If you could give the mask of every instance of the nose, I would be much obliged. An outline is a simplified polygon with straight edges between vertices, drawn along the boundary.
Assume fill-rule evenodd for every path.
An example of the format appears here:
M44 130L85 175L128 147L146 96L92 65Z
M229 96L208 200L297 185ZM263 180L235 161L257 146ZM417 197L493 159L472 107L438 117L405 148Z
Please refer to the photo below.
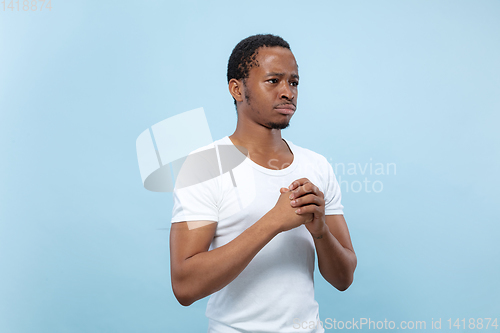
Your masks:
M284 81L282 81L282 87L280 91L280 98L288 100L293 100L295 96L293 89L288 82Z

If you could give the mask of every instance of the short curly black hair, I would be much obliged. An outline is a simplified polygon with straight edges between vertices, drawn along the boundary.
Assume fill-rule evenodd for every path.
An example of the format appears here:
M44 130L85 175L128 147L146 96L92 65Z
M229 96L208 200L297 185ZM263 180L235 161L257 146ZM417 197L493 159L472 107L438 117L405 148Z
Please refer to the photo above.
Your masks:
M248 78L249 70L253 67L259 65L256 59L258 52L257 50L261 47L274 47L276 46L285 48L291 50L290 46L284 39L279 36L268 34L258 34L246 38L240 41L233 50L229 58L227 69L227 79L228 83L232 78L239 80Z

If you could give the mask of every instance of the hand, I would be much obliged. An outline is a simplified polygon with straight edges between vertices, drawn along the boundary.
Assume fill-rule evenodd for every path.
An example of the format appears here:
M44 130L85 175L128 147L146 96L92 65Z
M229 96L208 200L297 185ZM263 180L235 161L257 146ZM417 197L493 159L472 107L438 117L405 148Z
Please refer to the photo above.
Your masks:
M296 209L290 205L289 192L288 188L281 188L280 190L281 194L277 202L273 208L268 212L272 217L272 221L276 221L279 225L278 227L280 231L285 231L290 230L299 226L303 224L307 224L313 220L314 216L312 213L297 214Z
M306 227L314 238L318 239L321 238L327 229L325 221L325 207L324 194L319 189L319 188L312 183L306 178L302 178L293 182L289 187L289 198L291 207L295 208L298 215L313 214L313 219L310 223L306 223Z

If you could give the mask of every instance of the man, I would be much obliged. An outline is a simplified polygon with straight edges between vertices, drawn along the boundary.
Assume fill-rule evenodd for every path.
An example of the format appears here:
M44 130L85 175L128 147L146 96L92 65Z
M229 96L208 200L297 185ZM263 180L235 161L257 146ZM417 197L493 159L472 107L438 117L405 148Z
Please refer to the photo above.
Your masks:
M209 319L209 332L323 332L321 325L310 325L319 321L318 305L314 298L313 278L315 249L321 274L332 285L342 291L350 287L357 262L340 202L340 189L330 165L325 157L281 139L281 130L287 127L296 109L299 78L297 64L288 43L278 36L268 35L255 35L242 40L233 51L228 63L228 78L229 90L236 104L238 117L236 131L231 135L215 142L211 147L219 147L223 145L244 147L248 152L247 158L229 173L176 191L170 240L171 252L171 272L173 291L179 302L186 306L211 294L206 314Z

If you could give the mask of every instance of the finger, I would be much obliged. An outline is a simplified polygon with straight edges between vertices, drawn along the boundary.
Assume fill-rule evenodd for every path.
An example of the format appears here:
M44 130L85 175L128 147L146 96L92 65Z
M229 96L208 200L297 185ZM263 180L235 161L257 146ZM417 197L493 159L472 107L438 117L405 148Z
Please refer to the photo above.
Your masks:
M311 183L304 183L304 184L296 188L292 191L291 192L289 197L292 199L300 197L308 193L311 193L313 189L314 185Z
M312 219L309 221L320 220L325 218L324 211L322 208L314 205L309 205L300 208L296 210L296 214L302 216L307 216L312 215Z
M292 183L289 187L290 190L292 191L298 187L305 184L311 182L306 178L302 178L297 180L296 180L292 182Z
M314 218L318 218L324 215L324 209L323 211L320 207L313 204L309 205L303 206L299 208L294 212L299 215L309 214L310 213L314 215Z
M323 193L319 190L319 188L312 183L308 182L292 191L292 192L289 197L292 199L300 197L309 193L311 193L315 195L323 198L324 197Z
M307 205L312 204L319 206L324 206L325 202L323 198L315 195L313 194L308 194L301 197L294 199L290 202L292 207L299 207Z

